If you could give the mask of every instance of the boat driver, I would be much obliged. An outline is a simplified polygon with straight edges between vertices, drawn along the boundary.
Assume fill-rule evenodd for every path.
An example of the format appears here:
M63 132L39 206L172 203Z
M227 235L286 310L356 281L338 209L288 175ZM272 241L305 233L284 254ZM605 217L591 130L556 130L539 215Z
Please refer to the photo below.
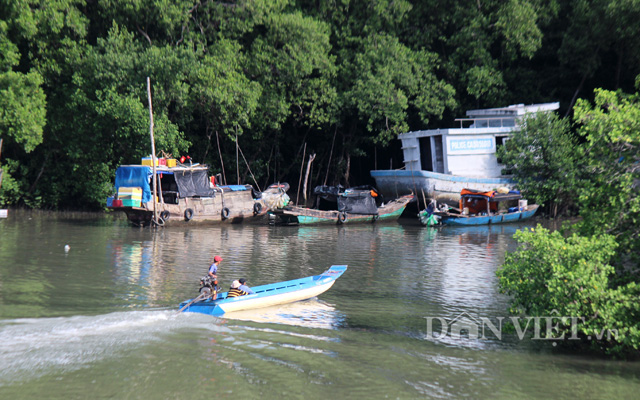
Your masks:
M224 259L220 256L216 255L214 258L213 262L210 266L208 272L208 276L211 278L213 287L214 288L213 299L214 301L217 297L217 293L216 295L217 290L218 280L217 273L220 263Z

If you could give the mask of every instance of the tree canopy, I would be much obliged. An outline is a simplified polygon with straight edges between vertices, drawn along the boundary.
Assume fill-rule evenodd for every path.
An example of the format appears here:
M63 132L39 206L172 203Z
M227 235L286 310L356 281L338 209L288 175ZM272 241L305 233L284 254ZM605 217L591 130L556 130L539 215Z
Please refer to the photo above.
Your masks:
M376 156L395 157L397 135L405 131L431 128L448 123L469 108L503 106L508 104L559 101L567 114L580 97L593 101L593 88L631 92L640 68L640 43L636 34L640 9L636 2L540 0L425 1L393 0L322 2L303 0L155 0L149 1L13 0L0 3L0 136L4 141L0 165L5 171L0 203L34 207L100 209L112 188L115 167L124 163L136 163L149 153L146 77L151 78L156 141L159 154L186 155L211 166L213 174L225 169L229 182L246 181L250 167L261 187L276 181L297 182L304 154L316 153L310 185L326 183L352 185L369 183ZM247 157L236 171L236 147Z

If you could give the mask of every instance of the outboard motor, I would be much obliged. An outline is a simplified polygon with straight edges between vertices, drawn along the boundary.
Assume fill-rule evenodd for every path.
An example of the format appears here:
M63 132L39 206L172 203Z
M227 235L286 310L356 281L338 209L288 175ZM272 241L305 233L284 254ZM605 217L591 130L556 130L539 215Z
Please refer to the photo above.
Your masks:
M217 283L211 276L208 275L201 278L199 292L207 298L217 293L218 290Z

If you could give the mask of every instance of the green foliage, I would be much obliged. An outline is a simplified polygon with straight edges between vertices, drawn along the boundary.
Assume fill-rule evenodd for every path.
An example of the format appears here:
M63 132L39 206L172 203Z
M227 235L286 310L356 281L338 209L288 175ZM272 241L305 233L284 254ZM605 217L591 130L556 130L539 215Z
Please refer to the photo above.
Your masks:
M0 72L4 72L9 70L14 66L18 65L20 59L20 55L19 50L16 44L11 41L7 35L9 27L7 21L0 20Z
M452 118L467 108L501 106L513 102L559 101L567 106L583 87L621 87L629 90L640 70L637 2L620 1L496 0L443 2L394 0L320 2L305 0L240 0L231 2L174 0L51 0L11 0L0 3L0 79L2 86L0 133L4 140L3 157L17 162L26 175L15 181L22 198L14 201L51 207L102 207L102 194L118 164L135 162L149 151L146 77L152 78L156 148L176 155L187 154L219 171L221 158L234 165L236 134L254 174L261 177L263 186L271 180L297 181L304 146L317 156L311 178L316 183L326 177L333 183L359 184L368 179L373 152L380 158L401 131L425 129L441 118ZM240 178L247 177L248 167L241 164Z
M247 79L240 69L241 61L243 56L237 43L226 40L222 40L210 47L209 52L194 64L188 75L190 85L189 102L195 106L195 110L202 115L207 125L207 131L217 130L225 134L229 137L233 137L239 128L241 134L243 128L251 128L251 118L257 107L261 91L260 85Z
M572 332L572 323L567 318L560 323L553 335L569 337L578 335L582 338L601 336L603 332L611 331L614 335L610 341L587 341L595 348L618 354L638 351L640 344L640 307L636 300L640 291L635 283L616 287L614 277L615 271L610 262L614 255L617 245L613 236L607 235L584 237L575 234L565 238L558 232L551 232L539 226L535 229L519 231L514 236L520 244L518 250L507 255L504 264L497 273L502 292L512 296L512 312L525 314L529 316L558 316L575 318L577 332Z
M568 25L562 37L562 42L559 52L559 60L568 67L577 72L584 78L593 77L606 62L608 58L617 58L617 62L608 68L617 75L615 79L616 88L620 83L620 75L624 67L623 62L625 57L632 66L631 70L634 75L638 73L638 63L640 59L640 40L637 35L640 12L640 4L636 1L603 0L605 1L579 0L570 3ZM614 53L616 57L611 57L610 52Z
M588 101L580 101L576 104L575 115L576 121L580 124L579 131L587 140L586 169L589 179L585 181L580 197L582 222L579 226L583 234L597 234L604 232L615 235L620 244L622 253L636 265L640 264L640 197L638 196L640 187L640 97L636 94L631 96L604 90L597 90L594 107Z
M505 38L505 51L510 54L512 59L517 58L517 53L522 53L524 57L532 58L536 51L541 47L542 41L542 33L536 23L538 16L533 3L528 1L518 0L509 0L497 11L497 18L496 27Z
M373 134L373 142L387 144L399 134L408 130L407 119L410 105L418 109L424 123L428 122L430 116L440 117L447 106L453 107L453 88L435 77L434 71L437 67L437 56L427 52L415 52L404 46L394 38L382 35L373 35L363 41L364 49L362 53L357 55L350 75L355 77L352 88L345 93L346 104L356 109L366 123L367 130Z
M565 239L558 231L551 232L539 226L534 229L519 231L513 237L521 244L516 251L508 254L503 265L498 274L503 292L513 296L514 307L511 312L522 312L534 316L550 315L551 311L555 309L562 315L583 316L591 316L602 305L604 292L608 287L608 280L615 270L607 263L613 255L616 245L613 237L606 235L598 237L588 238L573 235Z
M270 129L279 129L288 118L292 118L298 125L313 127L330 122L336 95L335 89L331 85L331 81L335 75L334 57L330 55L329 30L327 25L304 16L300 13L270 15L264 21L265 34L255 38L251 46L249 65L250 72L263 88L257 110L262 116L259 127Z
M474 66L468 69L464 77L464 78L467 83L466 90L469 95L473 96L476 100L483 99L498 99L502 97L506 86L503 75L494 65L484 65L482 66Z
M45 108L46 102L45 95L41 87L43 78L36 71L25 74L11 71L0 73L0 137L10 137L28 153L32 151L36 146L42 142L43 128L45 121Z
M522 59L532 59L543 45L543 36L542 25L553 19L557 12L554 1L537 1L519 0L499 1L476 2L458 1L450 2L446 10L439 7L438 2L422 2L416 5L413 11L412 26L414 31L408 40L419 42L422 37L433 42L433 49L444 48L439 53L443 60L443 64L449 83L453 84L462 105L481 105L494 106L504 102L510 95L509 91L517 90L522 83L517 80L509 84L505 74L515 68ZM431 24L425 24L425 20L429 20Z
M21 197L21 186L14 176L25 176L25 168L20 166L19 162L9 159L3 159L3 163L0 166L2 169L2 184L0 187L0 204L10 205L15 204Z
M555 113L547 113L542 112L526 116L521 122L521 129L512 135L505 145L498 149L498 156L507 169L513 174L513 178L517 183L519 189L529 198L540 204L546 205L554 217L571 207L576 197L582 169L583 152L570 132L568 121L559 118Z
M575 232L565 240L558 232L551 233L539 227L534 231L515 234L521 246L508 256L499 272L501 290L513 296L514 308L533 316L549 315L555 309L560 315L585 318L578 326L581 335L595 337L608 330L617 333L613 342L592 342L600 350L620 355L637 354L640 344L640 306L637 301L640 291L640 201L638 197L640 186L640 99L637 94L631 96L618 92L596 90L594 106L584 99L577 102L575 112L578 133L586 142L580 146L567 138L567 126L561 121L551 117L526 119L522 132L511 139L502 154L507 164L514 168L528 168L518 180L538 191L577 189L580 221L571 227ZM558 137L565 137L559 149L545 152L545 143ZM550 174L549 182L537 181L535 171ZM569 325L563 324L559 333L568 333Z

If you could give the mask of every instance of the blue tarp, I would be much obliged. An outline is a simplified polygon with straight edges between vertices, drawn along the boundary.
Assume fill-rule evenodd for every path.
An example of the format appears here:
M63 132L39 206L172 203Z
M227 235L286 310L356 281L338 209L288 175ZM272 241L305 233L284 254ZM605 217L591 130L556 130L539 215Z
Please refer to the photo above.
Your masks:
M233 191L244 191L248 190L246 186L240 185L227 185L224 187L227 187Z
M149 182L151 180L152 172L151 167L139 165L141 166L122 166L117 169L116 174L115 185L116 193L120 187L142 187L142 198L141 202L144 203L151 201L152 197Z

